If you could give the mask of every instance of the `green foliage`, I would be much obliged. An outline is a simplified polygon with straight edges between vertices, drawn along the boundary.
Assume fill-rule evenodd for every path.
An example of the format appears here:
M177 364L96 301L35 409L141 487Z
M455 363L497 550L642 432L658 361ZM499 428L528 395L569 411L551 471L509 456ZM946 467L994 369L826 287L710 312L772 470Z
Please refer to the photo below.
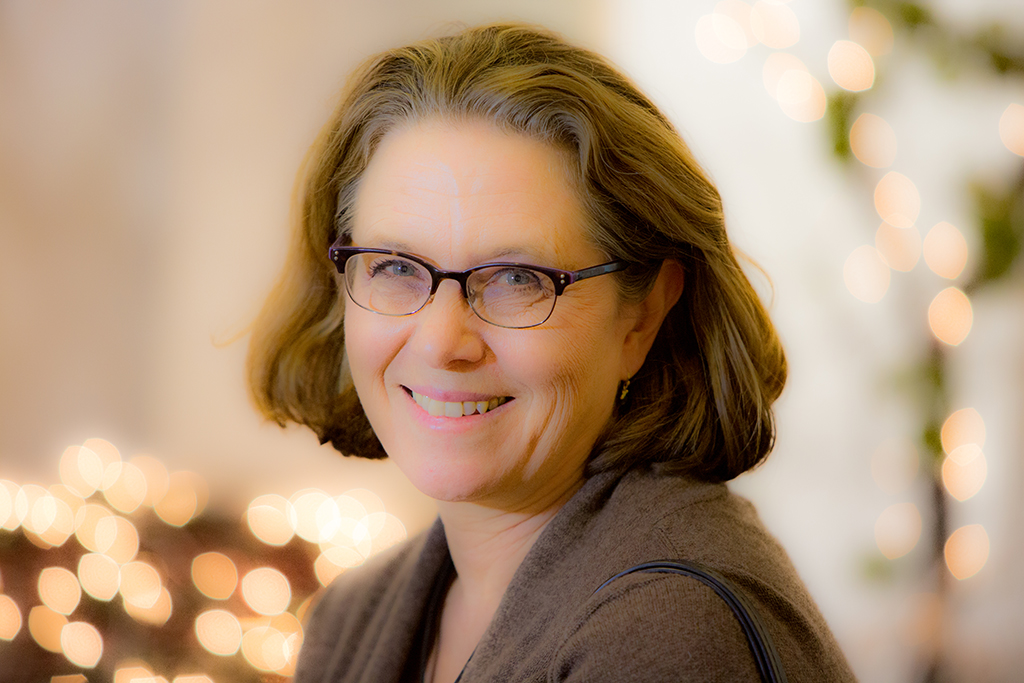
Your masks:
M975 184L971 188L978 217L982 241L982 251L978 272L967 289L975 289L983 284L1000 279L1008 274L1020 253L1024 234L1024 171L1012 187L1002 191Z
M827 109L829 130L833 151L837 158L845 162L850 162L853 158L849 142L850 120L859 95L844 91L838 91L829 96Z

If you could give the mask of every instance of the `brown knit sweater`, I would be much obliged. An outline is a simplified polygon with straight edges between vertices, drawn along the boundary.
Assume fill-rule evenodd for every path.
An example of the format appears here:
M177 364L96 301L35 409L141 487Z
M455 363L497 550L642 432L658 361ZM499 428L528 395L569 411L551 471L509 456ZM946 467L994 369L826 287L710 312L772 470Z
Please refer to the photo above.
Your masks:
M516 572L491 623L464 670L460 683L538 681L602 682L730 682L759 680L749 648L736 617L721 598L697 580L674 574L633 574L617 580L595 595L593 591L607 579L642 562L683 558L717 570L745 591L760 612L779 651L790 683L846 682L855 680L846 660L782 548L764 528L751 504L720 485L633 471L623 476L604 474L591 478L549 523ZM427 532L343 575L328 588L309 620L295 681L299 683L397 683L424 620L424 612L436 578L449 559L443 527L439 520Z

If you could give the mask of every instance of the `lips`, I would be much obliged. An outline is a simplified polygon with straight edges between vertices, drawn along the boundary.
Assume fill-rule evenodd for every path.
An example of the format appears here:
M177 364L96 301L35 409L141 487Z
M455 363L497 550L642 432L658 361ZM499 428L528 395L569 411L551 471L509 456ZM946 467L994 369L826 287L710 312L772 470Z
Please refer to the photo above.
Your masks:
M475 400L451 401L442 401L403 386L412 399L431 416L455 418L479 414L484 414L512 400L512 398L507 396L483 398L485 397L472 396Z

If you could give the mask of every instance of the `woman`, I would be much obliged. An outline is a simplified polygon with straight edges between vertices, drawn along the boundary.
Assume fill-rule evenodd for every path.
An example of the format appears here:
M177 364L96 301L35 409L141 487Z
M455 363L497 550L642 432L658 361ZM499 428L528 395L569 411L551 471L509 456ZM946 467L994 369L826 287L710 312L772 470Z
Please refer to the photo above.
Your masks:
M852 681L849 667L783 551L763 528L751 506L721 484L760 463L773 445L772 403L782 390L787 371L780 341L726 240L720 197L668 121L629 81L597 57L539 29L497 24L383 53L360 69L309 155L293 243L283 278L255 327L250 354L250 385L259 409L272 420L305 424L344 454L391 458L419 489L438 501L439 519L429 531L341 576L327 591L309 621L297 681L753 681L759 676L752 649L732 608L707 585L678 572L629 570L659 559L696 562L736 588L760 615L790 681Z

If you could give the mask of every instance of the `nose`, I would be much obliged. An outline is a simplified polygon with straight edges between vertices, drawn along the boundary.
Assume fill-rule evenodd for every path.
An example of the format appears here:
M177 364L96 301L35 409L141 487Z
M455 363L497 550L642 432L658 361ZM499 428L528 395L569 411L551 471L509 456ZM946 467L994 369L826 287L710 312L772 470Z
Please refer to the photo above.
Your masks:
M485 357L486 347L479 333L481 325L486 324L475 315L464 296L460 284L453 280L445 280L440 283L432 299L414 316L417 320L412 340L417 350L432 367L445 368L461 363L477 363Z

